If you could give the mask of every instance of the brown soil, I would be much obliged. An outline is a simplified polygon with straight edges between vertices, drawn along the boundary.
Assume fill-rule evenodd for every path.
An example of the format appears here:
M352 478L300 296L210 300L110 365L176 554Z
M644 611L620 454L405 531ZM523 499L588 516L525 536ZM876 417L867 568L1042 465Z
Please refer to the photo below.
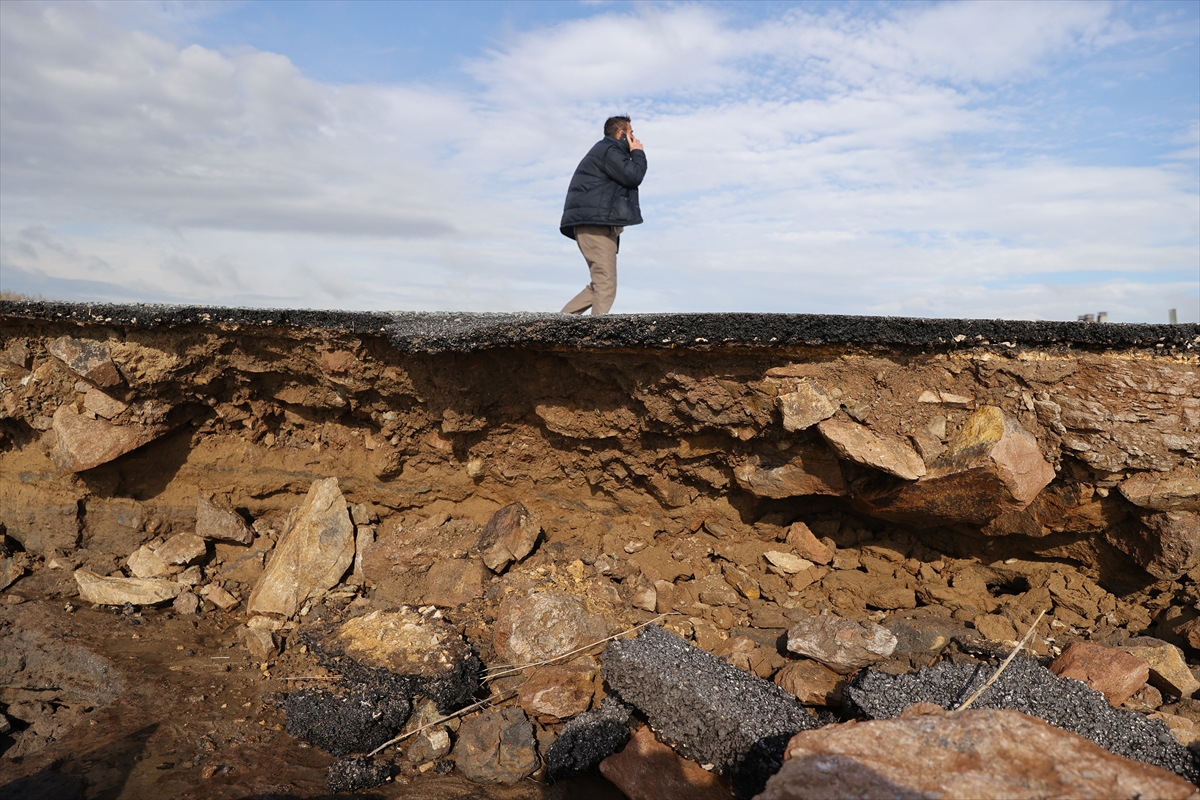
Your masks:
M1126 554L1150 511L1127 500L1118 487L1136 474L1195 473L1200 452L1200 378L1193 353L990 347L941 352L867 347L603 352L499 349L470 354L401 355L384 340L322 331L201 327L148 330L9 319L1 327L0 524L26 574L0 593L1 705L17 727L0 741L0 785L34 775L62 784L45 796L223 798L323 795L331 756L288 737L273 698L324 673L292 633L266 667L252 662L238 635L247 598L289 513L316 479L336 476L349 504L365 503L377 518L375 564L366 563L368 581L313 604L298 623L326 622L400 603L423 604L434 562L477 559L478 532L496 510L516 500L540 516L544 534L534 553L500 577L486 570L479 597L446 613L491 665L497 606L511 591L542 583L584 596L612 633L656 615L629 602L638 588L658 582L657 611L675 611L666 626L715 652L732 637L748 636L762 651L744 665L768 677L787 662L773 644L798 615L828 609L844 616L888 622L936 619L1002 651L1046 608L1050 614L1033 652L1051 655L1076 638L1113 644L1143 633L1173 642L1193 664L1200 568L1156 578ZM762 497L741 486L734 471L752 460L769 468L824 444L814 428L789 433L781 423L776 399L804 378L830 391L841 417L916 444L929 463L976 407L998 406L1032 434L1058 475L1027 511L986 525L895 523L870 515L870 501L900 480L843 460L844 496ZM200 494L214 495L255 523L255 544L210 546L203 574L243 600L231 613L205 603L200 613L80 607L72 571L116 574L132 551L158 537L193 529ZM104 342L123 380L104 392L129 406L110 421L148 432L150 443L92 469L64 474L53 460L55 411L68 404L85 413L86 382L47 349L63 335ZM458 777L408 769L406 776L373 792L384 797L616 797L602 778L546 788L534 780L485 790ZM771 570L762 553L786 548L787 527L798 520L836 550L833 562L788 577ZM923 665L939 655L925 652L895 663L896 670ZM966 400L917 402L928 391Z

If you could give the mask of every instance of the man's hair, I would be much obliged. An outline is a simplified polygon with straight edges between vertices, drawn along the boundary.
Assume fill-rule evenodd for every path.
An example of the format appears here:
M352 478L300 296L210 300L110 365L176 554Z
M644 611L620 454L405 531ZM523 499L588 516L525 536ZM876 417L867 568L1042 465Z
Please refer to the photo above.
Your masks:
M631 126L631 118L627 115L616 115L608 118L604 125L604 135L609 136L616 137L619 132L627 127Z

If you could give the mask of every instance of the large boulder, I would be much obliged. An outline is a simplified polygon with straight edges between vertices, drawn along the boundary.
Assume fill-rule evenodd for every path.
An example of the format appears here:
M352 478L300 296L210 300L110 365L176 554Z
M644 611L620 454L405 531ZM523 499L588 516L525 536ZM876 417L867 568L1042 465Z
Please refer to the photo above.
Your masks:
M1144 515L1139 523L1115 526L1105 531L1105 539L1157 579L1176 579L1200 563L1200 514L1182 510L1169 510Z
M766 463L757 455L750 456L745 463L734 469L734 476L740 486L757 496L778 499L798 496L815 495L843 496L847 494L847 489L840 465L835 455L824 446L806 443L794 447L787 452L787 462L773 466Z
M785 763L756 800L807 800L811 798L944 797L1040 800L1049 797L1092 798L1196 798L1196 786L1162 769L1111 754L1095 744L1019 712L974 709L958 714L916 708L903 718L839 724L797 734L788 744Z
M59 359L78 375L98 386L109 387L119 384L122 378L112 358L110 348L103 343L66 336L62 336L50 342L47 347L50 353Z
M881 437L865 426L845 420L826 419L817 426L821 435L840 457L906 480L916 480L926 473L926 467L921 457L906 441L893 437Z
M965 523L983 526L1002 514L1024 509L1055 476L1054 470L1042 455L1036 439L1013 418L997 407L983 406L969 417L941 455L933 461L924 477L879 496L862 498L867 510L881 517L923 525Z
M293 515L270 560L249 599L248 609L251 614L272 614L288 617L295 615L304 601L325 592L337 584L350 566L355 554L355 531L336 477L315 481L302 504Z
M148 443L159 437L166 430L159 426L146 426L135 424L117 425L100 418L92 418L80 413L71 405L64 404L57 409L52 420L52 428L55 434L55 441L51 456L56 466L63 473L81 472L111 461Z

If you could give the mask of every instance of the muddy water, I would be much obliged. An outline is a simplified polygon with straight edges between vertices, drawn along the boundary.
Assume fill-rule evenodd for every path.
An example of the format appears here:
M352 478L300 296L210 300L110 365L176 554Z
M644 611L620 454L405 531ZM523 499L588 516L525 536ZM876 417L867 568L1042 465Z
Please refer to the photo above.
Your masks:
M293 673L285 655L268 671L261 670L234 637L235 621L213 615L185 621L167 611L148 609L133 614L73 607L68 600L45 598L0 607L0 644L6 669L0 701L22 709L39 702L46 713L17 724L13 732L0 738L0 796L35 798L206 799L328 797L325 778L332 756L286 735L282 711L263 701L264 694L285 691L294 683L283 678ZM532 780L510 787L476 785L457 776L429 774L399 779L359 796L387 798L520 800L549 798L619 798L623 796L602 778L545 786ZM39 587L26 583L24 594Z

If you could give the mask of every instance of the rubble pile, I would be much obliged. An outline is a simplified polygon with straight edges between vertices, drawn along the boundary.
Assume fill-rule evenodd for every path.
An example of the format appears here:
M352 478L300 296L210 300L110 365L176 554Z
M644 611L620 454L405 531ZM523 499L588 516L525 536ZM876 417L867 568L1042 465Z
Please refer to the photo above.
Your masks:
M29 783L43 773L95 785L97 756L63 761L62 749L94 732L153 751L158 774L132 772L183 797L200 786L303 796L342 791L416 792L469 784L482 797L538 796L570 785L640 797L1036 796L1054 786L1073 796L1190 796L1200 778L1200 679L1200 371L1194 345L1107 347L953 341L930 347L683 347L676 350L513 348L434 353L369 330L221 324L162 327L9 315L0 322L0 633L15 646L0 649L0 767ZM1029 646L967 710L958 710L1045 611Z

